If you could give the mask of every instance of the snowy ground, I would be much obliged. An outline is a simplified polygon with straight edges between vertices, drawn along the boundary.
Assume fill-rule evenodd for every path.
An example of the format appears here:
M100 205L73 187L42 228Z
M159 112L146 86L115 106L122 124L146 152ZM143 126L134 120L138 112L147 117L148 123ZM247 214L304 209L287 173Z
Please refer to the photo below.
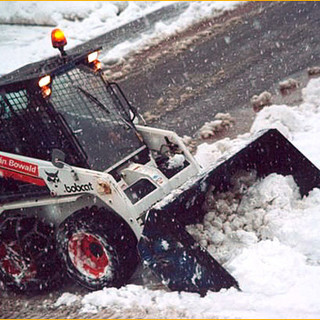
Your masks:
M292 178L272 175L261 181L254 182L243 196L241 203L228 203L221 199L219 208L213 206L205 218L204 224L190 227L190 231L214 256L218 258L235 278L240 282L241 292L234 289L224 290L218 293L209 293L202 299L198 294L169 292L162 290L153 290L137 285L128 285L120 289L111 288L82 295L65 293L56 301L55 306L78 305L84 317L88 314L99 315L102 310L112 309L112 317L161 318L320 318L320 306L318 300L320 293L320 243L318 235L320 224L320 189L315 189L306 197L301 199L296 186ZM64 4L59 2L52 3L2 2L0 6L0 23L16 23L43 24L50 27L33 27L0 25L1 34L0 47L0 59L7 62L0 65L0 74L4 74L28 62L53 54L48 36L52 25L64 28L69 36L70 47L166 4L168 3L150 3L88 2ZM303 92L303 103L294 107L283 105L267 107L258 114L250 132L234 140L224 139L212 145L206 144L201 145L196 158L205 166L214 162L221 156L235 149L249 139L258 130L269 127L276 127L313 162L320 168L320 79L312 79ZM193 12L188 23L193 23L194 12L198 12L197 19L207 14L212 14L212 9L226 5L224 3L192 3ZM155 30L173 32L178 25L164 27L160 24ZM126 52L127 43L113 53L118 56ZM150 38L142 34L140 44ZM156 31L149 36L160 36ZM176 21L188 21L185 17Z

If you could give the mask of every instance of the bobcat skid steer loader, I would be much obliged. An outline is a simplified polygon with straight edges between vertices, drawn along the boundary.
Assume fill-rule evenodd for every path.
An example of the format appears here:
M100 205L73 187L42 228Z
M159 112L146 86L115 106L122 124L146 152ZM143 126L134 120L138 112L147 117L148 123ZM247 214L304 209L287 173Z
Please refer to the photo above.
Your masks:
M52 32L53 45L60 50L61 55L28 65L0 78L0 280L9 288L20 291L44 290L58 283L64 273L88 289L99 289L106 286L118 287L128 282L141 259L170 290L205 293L209 290L217 291L222 288L239 287L237 281L205 250L187 232L184 226L202 218L207 191L219 192L227 190L232 186L232 176L238 172L255 170L259 178L274 172L285 175L293 175L303 195L320 184L319 171L275 129L264 132L240 151L204 172L175 133L136 124L136 119L142 120L135 108L130 105L118 85L107 81L101 70L96 49L67 55L63 48L67 40L59 29Z

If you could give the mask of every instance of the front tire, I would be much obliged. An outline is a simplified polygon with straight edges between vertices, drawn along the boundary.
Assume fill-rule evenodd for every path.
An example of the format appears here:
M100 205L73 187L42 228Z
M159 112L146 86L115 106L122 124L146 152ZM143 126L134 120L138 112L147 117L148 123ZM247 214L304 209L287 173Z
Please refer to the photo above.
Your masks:
M94 290L102 289L104 287L119 287L125 284L132 275L136 268L139 261L137 250L137 240L133 232L124 220L104 208L91 207L82 209L76 212L64 221L57 234L57 240L60 254L65 263L66 270L69 276L81 285L89 289Z

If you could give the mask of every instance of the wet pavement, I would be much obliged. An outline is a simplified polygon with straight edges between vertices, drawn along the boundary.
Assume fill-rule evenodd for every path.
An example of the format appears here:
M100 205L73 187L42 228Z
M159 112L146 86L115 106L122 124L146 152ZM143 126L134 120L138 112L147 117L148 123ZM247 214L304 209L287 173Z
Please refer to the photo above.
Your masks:
M306 78L306 68L320 64L320 2L255 2L243 5L235 11L216 19L209 20L173 39L176 49L168 48L172 43L168 40L149 51L151 56L157 56L149 64L145 53L135 56L136 63L125 77L118 80L131 101L143 113L147 112L155 116L152 125L174 130L180 134L193 134L206 121L210 121L217 112L229 112L238 120L233 134L249 131L254 115L250 102L251 97L266 90L278 95L278 82L290 77Z

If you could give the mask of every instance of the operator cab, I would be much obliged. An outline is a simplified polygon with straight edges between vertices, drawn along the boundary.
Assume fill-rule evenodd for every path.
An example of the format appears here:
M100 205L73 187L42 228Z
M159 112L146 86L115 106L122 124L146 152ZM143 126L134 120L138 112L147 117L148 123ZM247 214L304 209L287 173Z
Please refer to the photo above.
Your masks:
M0 150L6 152L44 160L51 161L53 149L59 149L66 154L66 164L99 171L107 171L111 173L116 173L115 169L131 159L138 163L145 163L150 161L149 153L145 144L137 133L132 120L137 113L130 105L117 85L110 83L104 78L98 58L98 50L90 50L83 53L66 54L63 48L67 41L61 37L55 38L53 33L52 39L54 47L59 48L61 55L28 65L0 78ZM26 194L25 190L45 189L32 185L6 179L2 174L0 178L0 197L15 196L22 193Z

